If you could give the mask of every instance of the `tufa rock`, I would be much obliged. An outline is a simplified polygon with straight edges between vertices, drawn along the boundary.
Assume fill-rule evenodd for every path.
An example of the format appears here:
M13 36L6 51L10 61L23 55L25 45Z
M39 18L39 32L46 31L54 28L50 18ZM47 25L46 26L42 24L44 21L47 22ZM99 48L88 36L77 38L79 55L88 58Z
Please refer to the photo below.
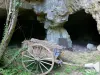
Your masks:
M88 43L87 46L88 51L89 50L93 50L91 51L96 50L96 46L94 44Z
M100 51L100 45L98 45L97 48L98 51Z

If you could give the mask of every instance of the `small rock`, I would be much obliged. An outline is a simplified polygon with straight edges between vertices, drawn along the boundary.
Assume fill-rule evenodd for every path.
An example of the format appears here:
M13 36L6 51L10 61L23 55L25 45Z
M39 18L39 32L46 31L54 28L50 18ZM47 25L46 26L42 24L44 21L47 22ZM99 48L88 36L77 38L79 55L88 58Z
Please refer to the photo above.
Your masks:
M92 50L96 50L96 46L94 44L88 43L87 45L87 49Z
M90 68L91 69L93 68L97 71L95 72L100 72L100 68L99 65L100 67L100 62L95 62L97 63L92 64L94 63L89 63L84 65L85 68Z
M98 51L100 51L100 45L98 45L97 48Z

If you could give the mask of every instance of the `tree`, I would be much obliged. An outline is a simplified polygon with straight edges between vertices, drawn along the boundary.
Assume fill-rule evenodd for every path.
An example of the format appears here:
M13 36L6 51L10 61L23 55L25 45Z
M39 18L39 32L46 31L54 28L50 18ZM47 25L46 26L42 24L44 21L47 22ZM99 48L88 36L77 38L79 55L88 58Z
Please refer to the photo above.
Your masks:
M9 5L9 10L7 14L7 17L4 31L4 36L1 42L0 47L0 60L7 47L10 41L13 34L14 30L16 26L17 19L19 8L19 6L20 0L10 0Z

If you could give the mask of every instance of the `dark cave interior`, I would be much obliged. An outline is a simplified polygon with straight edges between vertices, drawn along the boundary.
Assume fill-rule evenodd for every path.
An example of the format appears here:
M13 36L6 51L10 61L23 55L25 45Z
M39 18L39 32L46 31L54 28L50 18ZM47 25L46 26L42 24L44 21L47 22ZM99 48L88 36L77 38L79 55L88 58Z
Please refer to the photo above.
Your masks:
M96 44L96 45L100 43L100 36L97 30L97 24L95 20L93 19L92 15L85 13L85 11L83 10L79 10L81 11L78 11L75 13L69 16L69 18L68 22L65 23L64 27L68 32L71 38L73 43L77 43L81 44L81 43L85 44L89 43Z
M87 42L96 44L100 43L100 35L98 33L96 25L96 21L94 20L90 14L87 14L83 11L85 10L81 10L69 16L69 21L65 23L64 27L68 32L72 40L72 42ZM25 39L35 38L40 39L45 39L46 35L46 30L44 29L43 24L38 21L37 22L37 17L35 13L31 10L24 10L22 11L21 11L18 17L17 25L15 29L15 31L12 38L10 43L13 44L20 43ZM1 26L0 24L0 40L2 40L4 27L5 21L6 21L6 17L4 18L5 17L1 18L0 19L1 21L0 22Z
M16 42L20 42L26 39L37 38L37 39L41 39L41 40L45 39L45 34L46 36L45 30L43 24L44 23L41 23L38 21L37 20L36 14L31 10L27 10L27 11L24 12L26 13L22 12L18 17L17 25L15 31L15 32L12 38L12 43L13 41Z

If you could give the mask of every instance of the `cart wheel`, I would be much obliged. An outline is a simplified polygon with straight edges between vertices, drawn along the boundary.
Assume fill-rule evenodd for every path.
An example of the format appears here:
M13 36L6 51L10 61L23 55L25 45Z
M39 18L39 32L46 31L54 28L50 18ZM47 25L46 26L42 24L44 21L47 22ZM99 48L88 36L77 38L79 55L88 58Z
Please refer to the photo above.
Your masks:
M45 75L49 73L52 69L54 65L54 56L52 51L51 51L46 47L40 44L35 44L31 46L32 47L22 53L22 64L26 70L30 72L35 75Z

